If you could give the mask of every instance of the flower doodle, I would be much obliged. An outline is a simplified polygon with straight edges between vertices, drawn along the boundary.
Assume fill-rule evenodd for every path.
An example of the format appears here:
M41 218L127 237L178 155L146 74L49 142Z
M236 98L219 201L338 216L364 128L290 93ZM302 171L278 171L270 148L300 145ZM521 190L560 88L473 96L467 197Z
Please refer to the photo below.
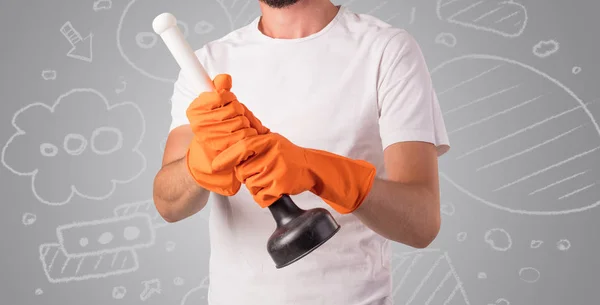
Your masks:
M2 149L1 160L3 165L16 175L30 177L33 194L40 201L46 204L56 206L66 204L76 195L86 199L99 200L107 198L116 190L117 184L127 183L139 177L146 167L146 159L138 149L145 132L145 122L142 112L136 104L127 102L111 105L101 93L92 89L74 89L58 97L52 106L42 103L33 103L21 109L14 115L12 123L17 131L10 138Z

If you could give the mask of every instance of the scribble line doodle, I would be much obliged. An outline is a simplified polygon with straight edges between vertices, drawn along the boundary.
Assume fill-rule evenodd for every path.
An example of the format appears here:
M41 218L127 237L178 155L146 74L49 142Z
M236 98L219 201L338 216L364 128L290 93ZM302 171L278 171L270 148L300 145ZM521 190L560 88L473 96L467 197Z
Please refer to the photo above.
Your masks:
M68 256L64 251L61 245L57 243L48 243L40 245L40 259L46 276L50 283L63 283L93 279L97 279L129 273L135 271L139 268L138 257L136 252L132 250L128 250L102 255L89 256L73 258Z
M41 102L32 103L17 111L13 117L12 124L17 131L9 139L2 149L1 162L5 167L18 176L27 176L31 178L31 188L34 195L40 202L53 206L59 206L67 203L76 195L85 199L98 200L106 199L113 194L119 184L126 184L138 178L146 168L146 158L138 148L145 134L145 120L141 110L134 102L124 102L110 105L107 99L99 92L93 89L85 88L71 90L60 96L51 107ZM78 161L77 156L84 157L84 162ZM53 128L40 128L40 126L53 126ZM79 116L73 120L73 112ZM97 166L101 166L104 170L98 171ZM81 130L73 134L72 129ZM137 129L130 127L136 125Z
M217 0L222 6L229 14L230 18L230 23L235 27L243 26L249 23L250 19L258 17L260 14L260 8L256 1L250 0L244 0L246 1L238 0ZM250 13L248 17L244 23L240 22L242 15Z
M168 1L152 0L129 0L125 7L118 23L116 36L119 53L129 65L144 76L158 81L170 83L174 82L177 76L178 68L176 64L170 65L156 65L157 60L169 60L171 56L167 48L161 43L157 34L153 32L148 22L161 13L168 11L172 13L177 17L179 26L194 50L199 49L209 42L215 40L240 27L247 24L242 17L253 11L252 18L258 17L259 5L257 1L247 0L243 1L225 0L212 0L206 1L184 0L180 1L175 5Z
M112 0L95 0L93 4L93 10L96 12L103 10L107 10L111 9L112 5Z
M137 251L155 245L156 239L156 230L165 226L166 222L159 220L151 202L145 201L120 205L114 209L115 216L109 218L91 221L73 223L56 227L58 243L48 243L40 245L40 258L45 273L50 283L60 283L108 277L138 271L139 263Z
M532 49L533 54L537 56L537 57L544 58L548 57L558 51L560 47L560 44L555 40L543 40L534 45Z
M160 294L162 292L161 283L159 279L151 279L153 280L143 281L142 284L144 286L144 290L141 292L140 296L140 300L145 301L152 297L152 296L156 294Z
M421 304L427 305L457 303L468 305L470 304L462 283L457 274L447 253L437 249L425 249L415 251L402 253L394 255L393 259L395 267L393 268L394 284L393 294L394 304L416 305Z
M522 5L512 0L504 1L468 0L438 0L436 9L437 15L440 20L444 20L450 23L459 25L477 30L489 32L500 35L507 38L513 38L522 35L527 25L528 20L527 9Z
M590 184L575 190L564 195L559 197L558 200L561 200L569 197L586 190L589 188L593 187L597 184L595 183L591 183L593 184Z
M440 161L442 170L439 175L460 191L481 203L507 212L526 215L560 215L584 211L600 205L597 194L599 184L594 176L600 169L600 127L585 103L566 86L543 72L520 62L492 55L472 54L451 59L434 68L431 73L446 125L457 147Z
M205 276L199 285L193 288L184 295L180 304L178 305L194 305L205 304L207 299L207 291L209 283L209 276Z
M580 125L549 139L513 154L495 161L489 163L483 166L477 168L476 171L483 170L501 163L512 159L526 153L534 150L540 147L553 142L577 130L584 125ZM537 190L528 194L530 195L534 194L540 190Z
M84 38L73 26L69 20L61 26L60 31L63 36L68 40L72 48L65 54L69 57L87 62L92 62L93 57L92 46L93 34L91 33Z

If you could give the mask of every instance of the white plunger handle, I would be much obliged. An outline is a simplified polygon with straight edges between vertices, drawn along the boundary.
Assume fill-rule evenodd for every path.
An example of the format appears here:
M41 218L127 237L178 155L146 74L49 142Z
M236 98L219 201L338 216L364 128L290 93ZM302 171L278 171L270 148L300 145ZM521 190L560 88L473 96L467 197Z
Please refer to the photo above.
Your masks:
M212 80L200 62L178 27L176 18L171 13L163 13L155 17L152 26L156 34L160 36L185 75L189 79L192 84L196 94L215 90Z

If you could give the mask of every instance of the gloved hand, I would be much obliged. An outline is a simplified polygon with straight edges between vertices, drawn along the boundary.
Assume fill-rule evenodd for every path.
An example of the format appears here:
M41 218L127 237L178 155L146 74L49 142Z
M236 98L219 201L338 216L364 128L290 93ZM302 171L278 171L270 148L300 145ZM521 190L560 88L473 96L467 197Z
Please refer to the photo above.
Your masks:
M234 143L249 136L268 133L269 129L263 126L261 122L241 103L231 91L232 81L231 75L221 74L215 77L213 81L216 91L201 93L189 106L186 112L194 137L189 146L186 156L187 167L194 180L202 187L210 191L226 196L231 196L238 192L241 186L240 182L235 176L233 168L218 170L213 170L211 166L213 159L222 151Z
M236 177L245 184L257 203L262 207L268 207L284 194L293 195L308 191L320 197L335 210L342 214L347 214L352 212L360 206L369 192L375 179L376 169L372 164L362 160L355 160L321 150L309 149L297 146L281 135L276 133L267 134L247 137L230 146L213 159L212 168L217 171L223 171L235 168Z

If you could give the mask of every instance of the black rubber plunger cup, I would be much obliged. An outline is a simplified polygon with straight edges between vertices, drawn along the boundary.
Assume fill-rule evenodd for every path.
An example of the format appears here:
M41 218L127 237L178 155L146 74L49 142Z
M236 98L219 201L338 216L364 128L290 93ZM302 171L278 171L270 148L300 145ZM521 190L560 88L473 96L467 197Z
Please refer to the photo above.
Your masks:
M339 231L340 226L326 209L318 208L303 210L296 205L289 196L285 195L268 207L277 225L276 229L269 239L267 245L267 249L278 269L289 265L301 259L323 244Z

